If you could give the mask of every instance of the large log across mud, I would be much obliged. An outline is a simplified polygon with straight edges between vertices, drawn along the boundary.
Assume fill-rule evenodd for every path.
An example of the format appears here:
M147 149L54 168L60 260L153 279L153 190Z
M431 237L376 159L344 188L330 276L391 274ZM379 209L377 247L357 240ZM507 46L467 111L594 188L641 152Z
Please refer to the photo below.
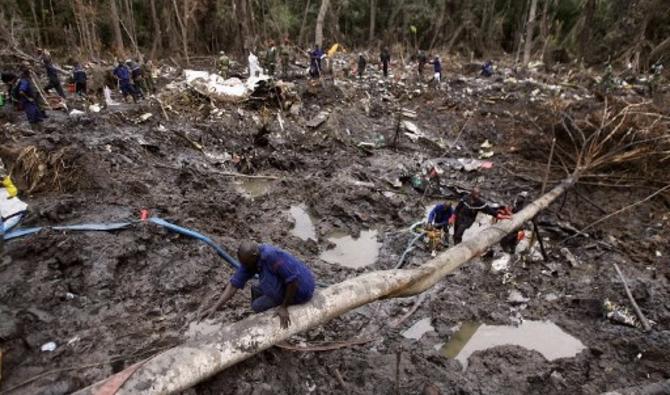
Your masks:
M530 204L511 219L483 229L477 236L450 249L418 268L405 270L401 269L370 272L331 286L317 293L310 303L289 308L292 324L288 329L281 329L273 311L257 314L233 324L222 324L220 330L213 335L194 342L177 346L136 364L102 381L80 390L75 394L129 394L140 393L161 394L182 391L296 334L323 324L353 309L380 299L411 296L426 291L448 274L497 243L506 235L519 228L548 206L575 183L575 178L570 177L549 192Z

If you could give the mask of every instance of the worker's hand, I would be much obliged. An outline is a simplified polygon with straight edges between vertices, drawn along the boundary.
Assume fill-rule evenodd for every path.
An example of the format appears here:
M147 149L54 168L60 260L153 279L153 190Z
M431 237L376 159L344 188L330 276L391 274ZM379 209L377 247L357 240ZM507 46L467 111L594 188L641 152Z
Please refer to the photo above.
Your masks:
M524 230L519 230L517 234L517 240L520 241L524 240L525 236L525 234Z
M448 221L449 224L451 225L455 224L456 219L456 215L454 214L452 215L451 215Z
M280 320L280 325L282 329L287 329L290 325L290 319L288 311L286 307L282 306L280 306L277 311L276 316L278 316Z

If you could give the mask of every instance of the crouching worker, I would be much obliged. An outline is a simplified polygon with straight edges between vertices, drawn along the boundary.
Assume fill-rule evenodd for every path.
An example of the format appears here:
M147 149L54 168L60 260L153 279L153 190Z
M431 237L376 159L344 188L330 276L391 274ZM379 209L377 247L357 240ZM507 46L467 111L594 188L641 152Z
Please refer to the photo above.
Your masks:
M266 244L261 245L245 240L238 249L238 258L241 264L230 280L216 304L201 317L208 317L234 296L238 289L242 289L257 274L259 278L257 284L252 285L251 290L252 297L251 308L256 312L262 312L278 306L277 315L280 319L281 328L288 328L290 321L287 306L306 303L312 298L315 287L315 280L311 271L303 262L284 251Z
M428 215L427 224L428 230L436 230L441 231L441 240L444 245L448 246L449 227L455 218L453 216L454 212L452 206L447 202L446 202L435 205ZM434 251L436 246L433 246Z
M461 199L455 209L454 244L457 245L461 243L465 231L473 225L479 212L492 216L499 220L512 218L504 207L499 207L488 204L480 198L480 193L479 188L475 187L471 192Z

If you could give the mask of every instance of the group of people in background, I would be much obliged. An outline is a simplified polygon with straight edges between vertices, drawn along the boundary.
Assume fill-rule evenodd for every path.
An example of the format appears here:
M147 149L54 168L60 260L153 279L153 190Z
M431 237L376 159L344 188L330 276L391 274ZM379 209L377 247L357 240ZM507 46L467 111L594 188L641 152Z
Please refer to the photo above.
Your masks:
M37 84L37 75L28 61L24 61L19 68L19 72L15 73L7 71L1 73L1 78L6 87L2 101L7 111L22 110L33 129L41 130L41 124L48 117L44 109L51 106L47 103L47 96L52 90L63 100L68 98L61 82L61 75L67 75L68 91L78 98L86 99L88 91L87 83L88 79L86 68L80 63L75 61L71 72L67 72L53 63L50 53L46 50L38 49L36 60L43 69L47 82L41 89ZM112 73L117 82L117 86L124 98L131 96L135 102L154 92L153 67L151 61L141 64L128 58L125 62L118 62Z

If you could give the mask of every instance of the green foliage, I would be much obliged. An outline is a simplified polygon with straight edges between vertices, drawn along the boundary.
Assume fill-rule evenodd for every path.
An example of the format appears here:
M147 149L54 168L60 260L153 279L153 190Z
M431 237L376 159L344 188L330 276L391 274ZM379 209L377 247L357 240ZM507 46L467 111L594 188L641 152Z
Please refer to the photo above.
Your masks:
M529 0L375 0L375 25L373 41L369 42L372 0L333 0L327 15L324 34L327 42L340 41L349 48L383 45L428 48L432 45L439 48L453 41L452 49L487 56L504 51L511 53L517 49L521 34L525 31ZM75 20L76 3L89 5L95 14L94 34L104 50L111 47L113 40L113 23L110 18L109 1L116 1L121 19L130 29L140 47L148 50L158 42L162 57L181 52L181 35L172 0L155 0L162 36L156 40L150 0L0 0L2 24L11 27L17 36L15 41L21 44L35 45L37 40L50 47L67 49L71 42L78 43L81 39ZM637 45L643 56L670 35L670 14L667 0L595 0L595 10L588 24L585 20L585 9L590 0L538 0L538 20L548 20L552 36L547 38L554 49L563 49L578 57L583 50L595 63L613 57ZM311 0L306 11L307 0L187 0L193 7L189 20L189 46L192 53L215 53L222 49L232 52L241 51L246 43L262 43L271 38L278 42L286 35L293 41L312 42L320 0ZM122 28L124 44L130 48L129 35ZM183 12L184 0L177 0L179 12ZM546 4L550 5L547 19L542 14ZM134 11L131 19L126 11L129 3ZM588 36L589 48L583 48L584 35ZM241 37L243 27L252 37ZM537 49L544 44L537 39ZM0 37L0 41L8 41L9 37ZM302 18L307 15L304 27ZM648 27L641 31L643 23Z

